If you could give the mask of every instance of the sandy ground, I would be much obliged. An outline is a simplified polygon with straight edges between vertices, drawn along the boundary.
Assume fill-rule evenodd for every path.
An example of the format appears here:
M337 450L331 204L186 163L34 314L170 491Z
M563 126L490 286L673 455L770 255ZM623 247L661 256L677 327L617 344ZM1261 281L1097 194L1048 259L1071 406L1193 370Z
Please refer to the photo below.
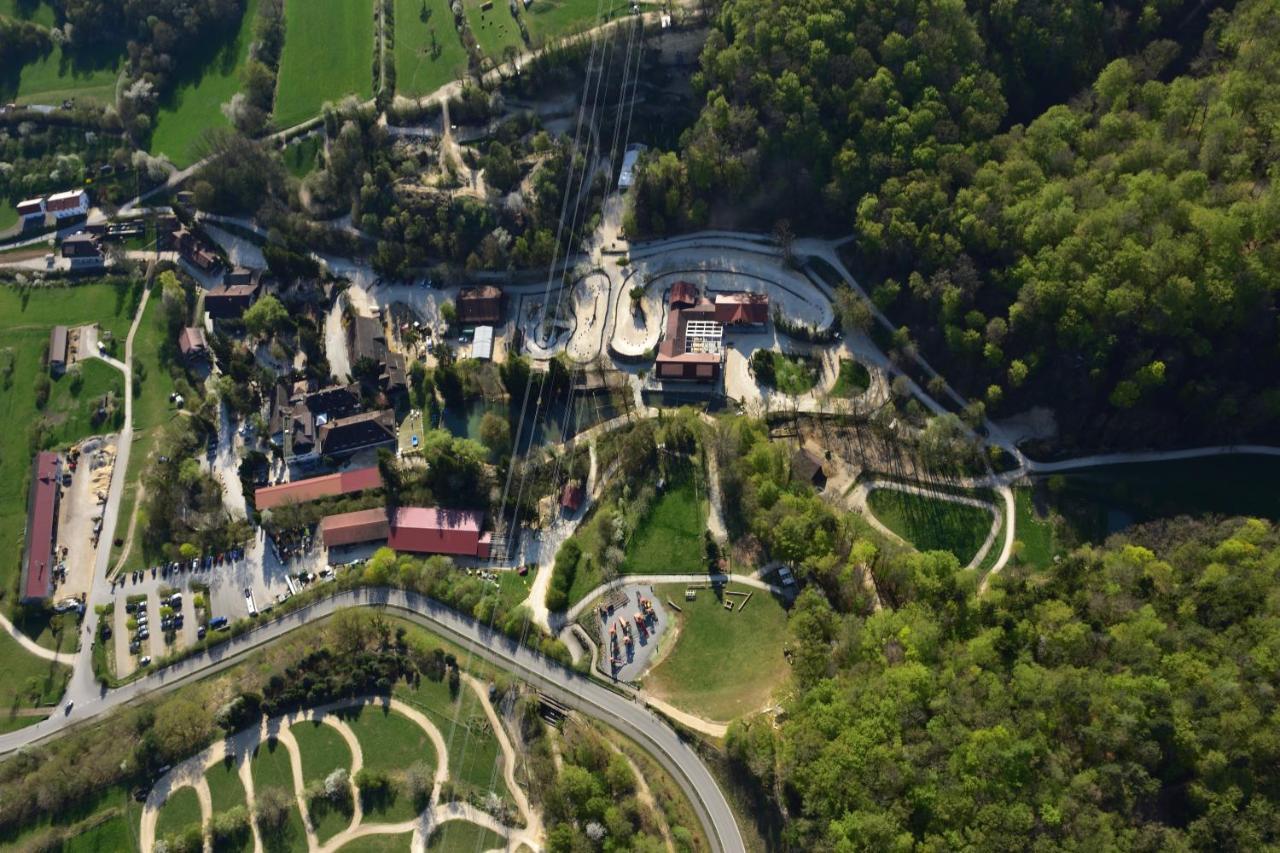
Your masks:
M58 545L67 549L66 564L66 581L55 588L54 600L87 593L92 583L97 550L93 545L93 529L95 520L103 515L103 502L98 499L98 492L105 496L109 483L115 455L115 436L110 436L104 439L91 438L84 441L81 446L82 453L78 467L72 476L71 486L63 491L59 510Z
M349 380L351 371L346 333L342 320L347 297L344 293L338 297L326 316L324 332L325 338L325 354L329 364L332 377L338 382L345 382Z
M575 326L567 345L567 353L572 360L579 362L590 362L602 353L604 332L609 306L610 290L608 277L602 273L593 273L576 282L569 293L575 320Z
M265 269L267 264L260 248L252 242L229 232L208 221L200 223L210 238L225 250L232 264L252 269Z

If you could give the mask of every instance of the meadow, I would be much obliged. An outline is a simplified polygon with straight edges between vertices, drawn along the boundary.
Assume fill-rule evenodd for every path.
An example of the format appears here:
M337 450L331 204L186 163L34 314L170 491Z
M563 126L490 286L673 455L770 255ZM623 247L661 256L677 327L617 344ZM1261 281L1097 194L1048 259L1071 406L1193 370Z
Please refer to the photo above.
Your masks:
M288 0L286 7L286 40L278 79L274 119L276 125L281 128L293 126L318 115L324 102L337 102L351 93L364 100L372 97L372 71L374 32L374 6L370 0Z
M466 73L469 59L456 31L448 0L396 0L395 11L396 32L394 53L397 93L405 96L414 97L426 95Z
M926 496L907 493L892 489L875 489L868 497L868 508L887 527L920 551L939 550L948 551L955 555L961 566L966 566L986 540L993 523L992 514L984 509Z

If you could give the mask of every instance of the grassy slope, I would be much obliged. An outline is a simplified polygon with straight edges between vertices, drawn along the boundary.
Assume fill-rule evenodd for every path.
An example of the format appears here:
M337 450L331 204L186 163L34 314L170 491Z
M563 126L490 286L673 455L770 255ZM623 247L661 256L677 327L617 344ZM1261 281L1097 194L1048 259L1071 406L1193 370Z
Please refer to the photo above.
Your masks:
M237 805L242 806L246 805L245 791L238 774L237 764L223 761L206 770L205 777L210 789L212 808L215 813L221 813Z
M160 363L160 353L167 332L159 293L152 293L134 339L133 360L135 377L139 374L138 364L145 368L145 377L133 399L134 443L132 447L115 538L126 538L130 520L136 510L138 484L156 444L161 427L171 419L174 410L168 399L175 387L170 371ZM130 570L144 567L148 563L136 541L123 568ZM119 556L119 549L113 546L111 561L113 566Z
M438 758L426 732L414 722L401 714L370 706L363 706L356 715L344 717L359 739L365 770L385 773L394 778L414 762L423 761L431 768L437 766ZM395 822L412 818L416 813L413 802L401 789L385 802L373 807L365 803L365 820L381 822Z
M156 825L157 838L163 838L180 833L192 824L201 822L201 814L198 798L193 787L184 787L172 792L160 811Z
M1016 510L1015 539L1023 544L1019 555L1022 562L1039 567L1047 567L1056 552L1052 523L1047 519L1040 518L1034 506L1031 489L1026 488L1015 488Z
M345 741L335 728L327 724L308 721L300 721L289 728L299 745L305 786L317 781L323 781L325 777L335 769L340 768L350 770L352 762L350 750Z
M218 44L211 45L207 55L192 60L192 69L180 73L177 84L158 112L151 142L151 151L166 154L180 168L195 162L197 144L206 131L213 128L230 126L220 107L240 90L241 72L248 58L259 0L248 0L239 30Z
M449 749L449 775L464 797L467 790L482 792L493 790L502 795L507 796L496 767L500 759L500 751L496 738L490 728L479 700L472 691L462 687L457 701L451 699L447 684L423 678L417 686L399 685L395 690L396 697L411 703L430 718L440 730ZM466 655L459 658L466 665Z
M340 101L346 94L356 94L364 100L372 96L373 20L373 4L367 0L288 0L286 7L286 42L280 68L275 109L275 124L282 128L299 123L318 114L324 101Z
M505 840L488 829L466 821L451 821L441 826L432 833L427 844L427 850L442 853L462 853L466 851L505 849Z
M648 515L639 525L628 546L621 570L624 574L678 574L704 571L703 544L707 506L705 491L697 486L692 479L683 479L669 485L654 503Z
M448 0L396 0L395 11L396 33L394 55L396 67L396 84L398 93L407 96L421 96L432 92L467 71L467 55L455 30ZM422 11L425 7L430 14L423 20Z
M659 598L675 600L684 611L679 616L679 636L669 655L646 677L646 687L679 707L715 720L729 720L766 706L777 685L785 680L789 671L782 653L786 635L786 613L781 604L765 591L730 584L729 591L754 592L744 610L727 611L712 590L698 590L696 601L684 602L684 585L658 587ZM733 595L736 604L742 597Z
M889 489L877 489L868 496L868 507L884 525L920 550L945 550L954 554L962 566L967 565L987 537L992 525L992 515L983 509Z
M367 836L354 840L339 848L340 853L402 853L411 849L411 834L406 832L401 834L383 834Z
M597 13L601 24L629 11L631 4L628 0L533 0L532 4L522 12L534 43L591 28L597 23Z

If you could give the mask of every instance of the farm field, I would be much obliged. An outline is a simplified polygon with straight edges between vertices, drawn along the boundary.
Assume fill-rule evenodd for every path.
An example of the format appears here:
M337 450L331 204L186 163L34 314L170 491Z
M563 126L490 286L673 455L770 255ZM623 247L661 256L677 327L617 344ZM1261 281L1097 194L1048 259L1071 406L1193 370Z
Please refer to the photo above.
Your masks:
M395 40L394 57L396 69L396 87L398 93L410 97L425 96L465 73L468 65L468 57L455 29L448 0L396 0L395 13Z
M948 551L955 555L961 566L967 565L987 538L993 521L991 513L983 509L925 496L885 488L873 490L868 497L868 508L887 527L920 551L939 550Z
M645 688L681 708L714 720L728 721L766 706L789 672L783 653L786 637L786 612L781 603L765 591L731 584L724 588L730 592L753 593L743 609L725 610L722 595L711 589L699 589L695 601L684 601L685 585L662 585L655 590L660 598L675 601L684 611L673 615L679 627L673 648L645 678ZM729 598L738 603L744 596L734 595Z
M179 71L173 92L161 103L151 140L151 151L165 155L181 169L197 160L197 149L203 135L210 129L231 126L220 108L240 90L241 72L249 56L259 0L248 0L239 30L219 42L210 43L206 55L188 57L189 67Z
M482 0L464 0L465 14L470 28L482 52L496 63L506 62L505 50L510 47L517 51L523 50L523 44L518 26L511 14L506 0L493 0L491 7L485 11Z
M705 490L691 474L672 481L655 500L649 513L639 524L627 548L621 569L623 574L678 574L704 571L703 543L706 526L707 502Z
M366 100L372 96L372 72L374 29L374 6L370 0L289 0L286 4L286 38L277 85L274 121L278 127L285 128L302 122L319 114L321 106L328 101L339 101L350 93Z
M30 433L36 414L35 378L44 372L43 361L50 329L59 323L73 325L96 321L122 342L141 289L137 285L87 284L74 287L21 290L10 287L0 288L0 556L0 592L12 603L21 564L21 544L25 529L27 506L27 488L32 460ZM57 431L57 440L63 443L86 436L75 432L84 422L77 417L66 420ZM90 370L94 376L105 378L95 367ZM62 395L54 399L51 387L51 400L56 406ZM65 376L57 385L70 382Z

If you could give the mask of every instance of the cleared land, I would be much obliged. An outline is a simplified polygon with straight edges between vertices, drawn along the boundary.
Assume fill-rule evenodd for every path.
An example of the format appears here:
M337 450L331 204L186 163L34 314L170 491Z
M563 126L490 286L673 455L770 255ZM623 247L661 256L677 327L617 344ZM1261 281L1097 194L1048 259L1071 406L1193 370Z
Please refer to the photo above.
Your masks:
M167 155L179 168L189 165L197 159L197 147L203 135L212 128L231 126L221 109L240 90L242 70L249 56L259 0L248 0L239 29L223 39L213 41L197 55L185 57L185 67L180 69L172 92L160 106L151 140L151 151Z
M426 95L465 73L468 65L468 56L455 29L448 0L395 0L395 40L394 57L396 68L396 87L399 94L411 97Z
M338 101L350 93L366 100L372 96L372 79L374 8L370 0L289 0L286 4L286 40L279 73L274 117L276 125L282 128L297 124L317 115L325 101Z
M198 798L194 789L190 787L184 787L172 792L160 810L156 825L157 837L163 838L180 833L191 825L201 823L201 815Z
M938 550L948 551L955 555L961 566L967 565L987 538L992 526L992 515L986 510L926 496L905 493L894 489L875 489L868 497L868 506L876 517L888 528L921 551Z
M673 614L679 627L675 646L645 679L645 687L678 707L714 720L727 721L767 706L777 686L786 680L790 671L783 654L786 637L786 612L781 604L766 591L731 584L725 588L730 592L753 593L743 610L737 608L744 595L727 596L735 605L733 612L724 608L725 595L709 588L698 590L695 601L684 601L685 585L669 585L656 588L660 598L675 601L684 612Z

